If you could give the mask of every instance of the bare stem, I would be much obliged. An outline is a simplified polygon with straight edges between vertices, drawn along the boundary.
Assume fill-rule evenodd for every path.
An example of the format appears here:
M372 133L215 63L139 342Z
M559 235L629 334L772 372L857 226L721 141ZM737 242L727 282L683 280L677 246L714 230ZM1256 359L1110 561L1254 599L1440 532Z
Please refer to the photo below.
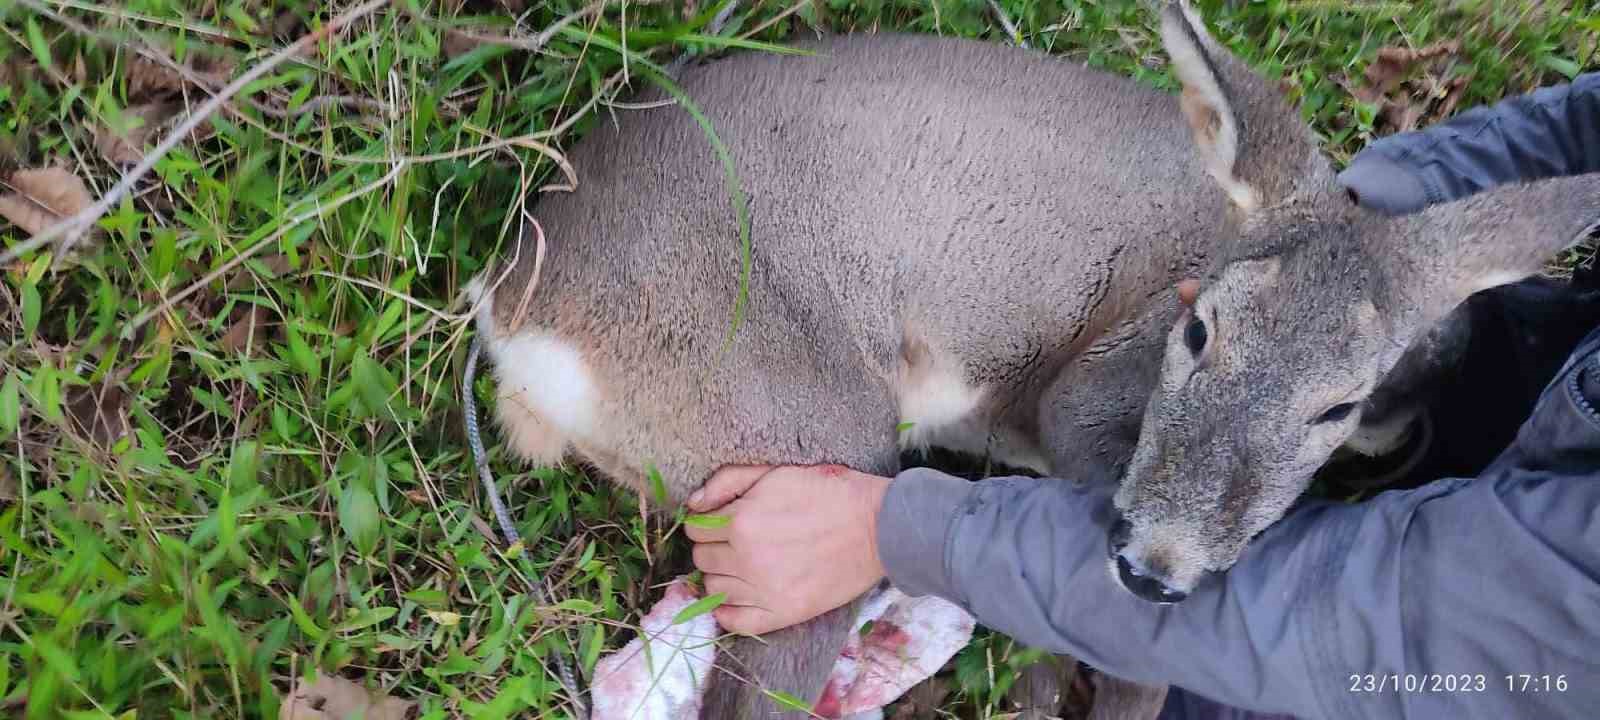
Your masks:
M186 116L161 142L94 204L12 248L0 254L0 267L8 264L20 256L33 251L60 237L63 248L70 248L105 214L110 211L161 158L246 86L252 83L303 50L338 32L356 20L388 4L391 0L370 0L331 20L328 24L281 49L234 80ZM21 1L34 8L41 7L33 0Z

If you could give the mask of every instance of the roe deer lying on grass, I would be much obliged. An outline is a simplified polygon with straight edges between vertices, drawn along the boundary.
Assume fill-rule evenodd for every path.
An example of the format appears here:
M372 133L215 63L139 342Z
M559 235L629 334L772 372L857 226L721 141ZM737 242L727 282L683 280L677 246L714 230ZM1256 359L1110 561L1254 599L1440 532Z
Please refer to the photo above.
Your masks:
M749 202L753 248L746 321L725 345L741 278L737 226L723 172L698 123L679 107L640 110L594 130L568 153L581 181L576 193L547 196L536 210L549 248L540 268L526 249L489 298L482 293L503 271L484 272L469 290L483 302L477 326L497 369L499 418L513 450L532 462L553 464L572 452L620 483L643 489L648 464L659 469L674 503L682 500L725 463L835 463L891 475L903 444L944 446L1075 479L1121 482L1112 554L1125 587L1151 601L1177 601L1207 572L1222 570L1303 491L1316 467L1357 428L1361 403L1410 342L1473 291L1529 274L1581 230L1600 204L1600 178L1590 176L1498 190L1401 219L1358 210L1340 189L1305 124L1277 90L1214 42L1188 7L1166 7L1161 34L1184 90L1178 97L1030 51L939 37L848 37L812 42L813 58L744 53L686 70L679 81L728 147ZM850 606L785 631L733 643L733 669L759 685L814 700L844 638ZM766 718L776 711L760 691L719 672L706 698L706 718Z

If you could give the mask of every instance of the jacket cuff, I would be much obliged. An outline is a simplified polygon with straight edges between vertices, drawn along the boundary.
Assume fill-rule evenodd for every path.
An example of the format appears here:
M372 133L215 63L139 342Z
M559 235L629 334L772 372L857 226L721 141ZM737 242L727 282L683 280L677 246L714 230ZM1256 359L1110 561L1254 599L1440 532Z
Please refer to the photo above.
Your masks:
M934 595L947 598L957 597L947 561L947 542L961 507L974 493L973 483L927 468L911 468L898 474L890 484L877 515L877 551L886 575L895 587L910 596Z
M1355 192L1359 206L1391 215L1403 215L1423 209L1430 201L1430 196L1422 179L1412 171L1390 159L1374 148L1370 148L1365 152L1358 154L1350 166L1338 175L1337 180L1344 187Z

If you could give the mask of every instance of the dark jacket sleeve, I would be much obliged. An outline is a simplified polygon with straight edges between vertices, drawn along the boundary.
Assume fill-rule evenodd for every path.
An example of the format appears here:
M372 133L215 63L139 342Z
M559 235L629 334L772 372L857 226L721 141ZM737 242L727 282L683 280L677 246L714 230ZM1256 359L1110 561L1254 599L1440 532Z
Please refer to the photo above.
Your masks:
M1229 572L1207 578L1181 603L1161 607L1136 599L1113 580L1105 539L1112 513L1110 488L1083 488L1065 480L1006 478L971 483L926 469L906 470L893 481L879 514L879 552L891 581L909 595L934 594L958 603L985 625L1044 650L1072 654L1112 674L1136 681L1177 685L1228 705L1311 718L1578 717L1600 702L1600 526L1600 341L1595 336L1547 389L1513 445L1476 480L1442 480L1415 490L1389 492L1361 504L1305 503L1259 537Z
M1393 214L1409 213L1431 204L1458 199L1497 184L1600 171L1600 72L1581 75L1570 84L1547 87L1488 106L1468 110L1447 121L1422 130L1393 135L1375 141L1357 155L1339 177L1341 184L1355 192L1361 205Z

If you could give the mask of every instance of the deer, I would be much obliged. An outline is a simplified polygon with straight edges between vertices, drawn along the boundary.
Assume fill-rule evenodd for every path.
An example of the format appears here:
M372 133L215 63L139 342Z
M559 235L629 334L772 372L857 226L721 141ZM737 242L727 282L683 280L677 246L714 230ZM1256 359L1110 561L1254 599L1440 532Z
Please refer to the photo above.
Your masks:
M681 69L677 82L725 147L748 207L749 265L741 258L740 221L724 169L699 122L658 88L640 91L638 108L593 129L566 152L578 189L544 196L532 210L547 251L518 250L514 262L486 267L464 288L497 382L495 416L508 449L535 466L578 460L624 487L645 493L655 468L672 503L681 503L719 467L731 464L836 464L892 476L904 450L940 446L1068 481L1116 484L1117 520L1104 539L1111 571L1137 602L1177 603L1207 576L1222 572L1305 491L1316 468L1362 428L1364 401L1406 395L1382 384L1388 370L1434 353L1453 309L1472 293L1530 275L1592 225L1600 204L1600 175L1503 187L1401 218L1361 209L1340 186L1312 131L1280 89L1218 43L1186 0L1159 7L1160 36L1181 94L1029 50L971 40L897 34L822 36L795 42L802 54L738 53ZM803 717L775 705L765 688L815 700L850 627L849 605L792 628L728 643L731 671L709 679L704 718ZM1166 689L1146 688L1152 715ZM1401 408L1373 414L1387 425Z

